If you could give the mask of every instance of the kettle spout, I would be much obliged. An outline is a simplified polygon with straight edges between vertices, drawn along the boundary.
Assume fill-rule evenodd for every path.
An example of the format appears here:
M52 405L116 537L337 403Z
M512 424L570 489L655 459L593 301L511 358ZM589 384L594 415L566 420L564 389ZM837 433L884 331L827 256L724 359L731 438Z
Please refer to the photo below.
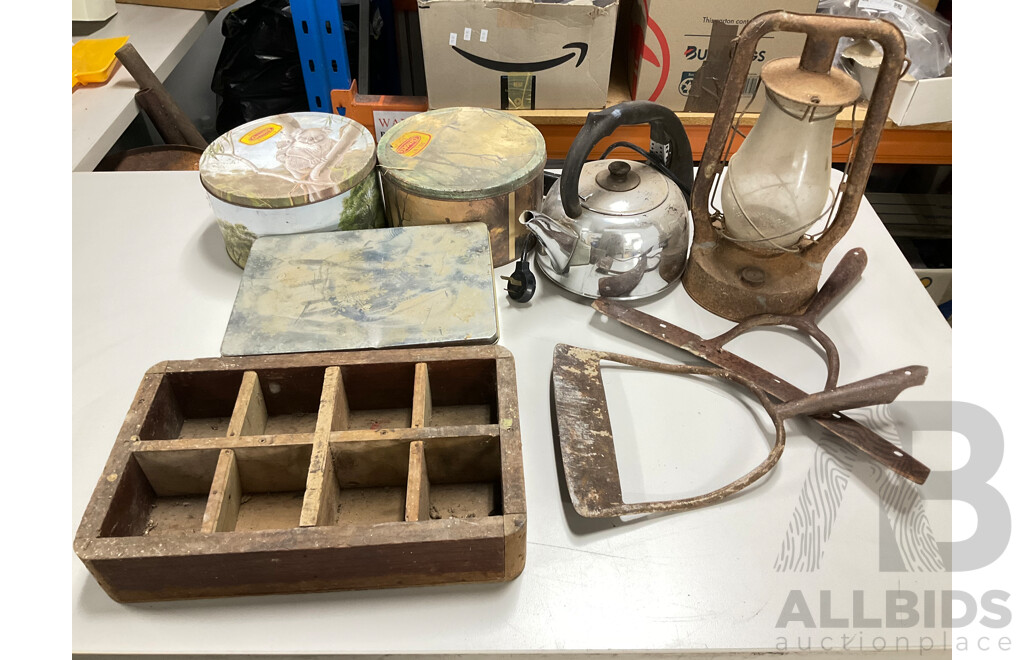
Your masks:
M544 248L546 255L553 270L558 273L566 273L572 257L578 242L578 234L570 228L566 227L554 219L542 213L534 211L524 211L519 218L519 222L533 234Z

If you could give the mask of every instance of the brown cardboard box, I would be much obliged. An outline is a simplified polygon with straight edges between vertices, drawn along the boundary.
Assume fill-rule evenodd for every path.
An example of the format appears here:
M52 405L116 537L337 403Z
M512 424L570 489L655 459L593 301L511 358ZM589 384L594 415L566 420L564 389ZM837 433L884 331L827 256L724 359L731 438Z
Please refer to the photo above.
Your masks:
M629 55L631 64L629 81L633 98L655 101L674 110L714 113L719 105L718 91L728 72L731 42L749 20L762 13L780 9L798 13L815 13L818 0L635 0L630 26ZM739 109L743 110L756 86L763 63L773 59L796 56L801 52L805 37L799 34L774 32L764 36L758 46L756 59L752 64ZM763 107L764 92L760 91L748 111L757 112Z
M616 18L619 0L570 0L562 2L535 2L528 0L420 0L418 4L429 107L475 106L499 109L547 109L600 108L606 104Z

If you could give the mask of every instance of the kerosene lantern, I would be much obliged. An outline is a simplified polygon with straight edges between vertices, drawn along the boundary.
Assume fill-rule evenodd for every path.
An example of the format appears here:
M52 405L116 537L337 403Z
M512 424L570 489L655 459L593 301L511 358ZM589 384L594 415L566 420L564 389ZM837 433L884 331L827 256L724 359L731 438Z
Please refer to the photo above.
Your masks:
M815 294L825 258L849 228L857 212L905 58L905 41L899 29L884 20L801 14L778 11L759 15L747 24L736 42L720 105L713 120L692 193L693 245L683 278L684 288L697 303L720 316L737 321L758 314L789 314L801 311ZM835 189L831 188L833 135L838 113L859 101L861 85L832 64L840 37L870 39L882 47L883 58L861 128L853 134L843 179ZM738 129L737 109L759 38L773 31L801 32L807 36L802 56L769 61L762 69L761 80L766 98L764 108L726 168L724 158Z

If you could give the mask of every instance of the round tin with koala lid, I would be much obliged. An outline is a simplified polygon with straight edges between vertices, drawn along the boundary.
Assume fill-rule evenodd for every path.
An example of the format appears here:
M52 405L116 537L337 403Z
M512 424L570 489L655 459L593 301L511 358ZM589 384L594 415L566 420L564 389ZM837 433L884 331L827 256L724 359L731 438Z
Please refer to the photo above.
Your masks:
M206 190L230 258L243 268L253 241L261 236L358 229L379 228L386 224L376 171L375 145L372 135L362 125L343 116L323 113L304 112L277 115L252 121L221 135L206 148L200 160L200 180Z
M521 255L527 234L517 222L521 212L539 207L543 196L543 170L546 160L545 140L536 127L511 113L485 108L456 107L429 111L409 117L387 131L378 142L377 153L388 221L393 226L403 226L481 221L489 227L493 266L508 264Z

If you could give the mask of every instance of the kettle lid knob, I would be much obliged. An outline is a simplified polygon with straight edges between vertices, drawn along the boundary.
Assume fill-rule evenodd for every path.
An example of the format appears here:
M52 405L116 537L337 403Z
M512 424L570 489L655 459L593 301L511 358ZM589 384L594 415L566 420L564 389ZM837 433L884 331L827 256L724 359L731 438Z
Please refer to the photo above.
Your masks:
M631 169L629 163L624 161L613 161L607 168L611 177L618 179L625 179Z
M607 169L597 174L596 179L597 184L606 190L616 192L623 192L631 190L637 187L640 182L640 176L634 172L628 162L616 160L609 163Z

